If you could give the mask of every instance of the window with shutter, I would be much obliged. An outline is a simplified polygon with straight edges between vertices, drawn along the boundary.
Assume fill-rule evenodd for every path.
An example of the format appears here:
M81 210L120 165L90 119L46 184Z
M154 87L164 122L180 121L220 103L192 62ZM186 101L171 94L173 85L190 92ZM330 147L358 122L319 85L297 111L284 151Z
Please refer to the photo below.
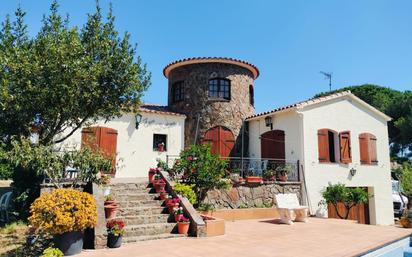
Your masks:
M341 163L347 164L352 162L351 155L351 149L350 132L348 131L344 131L346 132L342 132L339 134L340 152L340 159Z
M363 133L359 135L360 156L360 160L361 164L377 164L378 162L377 155L377 151L376 138L373 134L367 133Z
M329 151L330 153L329 146L329 133L328 129L319 129L317 135L318 133L318 159L320 163L330 162L330 158Z

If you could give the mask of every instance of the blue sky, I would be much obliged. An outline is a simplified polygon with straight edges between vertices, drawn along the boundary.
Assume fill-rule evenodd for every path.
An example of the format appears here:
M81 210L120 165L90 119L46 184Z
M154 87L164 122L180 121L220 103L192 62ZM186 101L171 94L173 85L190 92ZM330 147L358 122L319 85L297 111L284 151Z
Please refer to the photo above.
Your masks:
M117 18L116 24L119 31L130 31L132 42L138 43L138 52L152 73L152 84L143 101L150 103L166 104L167 80L163 77L162 70L167 64L177 59L200 56L220 56L237 58L251 62L259 68L261 75L255 82L256 111L260 112L282 105L309 98L319 92L328 90L328 83L318 71L333 71L333 88L366 83L372 83L400 90L412 90L412 1L361 0L337 1L324 0L280 1L212 0L204 1L182 0L169 1L113 0L114 12ZM38 32L43 14L48 12L51 1L38 1L30 0L12 1L0 1L0 19L4 20L6 14L12 14L19 3L27 13L27 21L31 35ZM86 21L86 13L94 11L94 0L60 0L61 12L70 14L71 24L81 26ZM109 1L101 0L103 10L107 10Z

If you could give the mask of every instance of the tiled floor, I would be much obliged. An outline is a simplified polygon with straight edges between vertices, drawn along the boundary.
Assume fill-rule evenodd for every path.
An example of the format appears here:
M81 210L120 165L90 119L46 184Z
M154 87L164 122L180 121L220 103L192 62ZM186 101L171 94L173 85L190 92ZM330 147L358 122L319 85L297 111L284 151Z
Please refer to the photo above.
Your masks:
M118 249L107 249L86 251L79 255L84 257L125 256L149 256L153 257L162 256L189 256L193 257L202 256L214 257L221 256L234 256L238 257L245 256L298 257L302 256L309 257L332 257L355 256L366 251L411 234L412 230L405 229L393 226L381 226L363 225L350 221L331 219L310 218L308 223L296 223L292 226L276 224L270 220L249 220L226 222L226 235L212 238L184 238L160 240L127 244Z

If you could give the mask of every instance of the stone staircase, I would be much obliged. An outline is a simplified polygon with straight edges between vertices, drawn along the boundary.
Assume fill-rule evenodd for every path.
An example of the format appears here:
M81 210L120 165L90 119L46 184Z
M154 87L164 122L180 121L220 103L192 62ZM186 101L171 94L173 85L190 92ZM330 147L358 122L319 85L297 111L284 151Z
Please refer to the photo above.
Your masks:
M162 201L158 200L158 196L151 187L149 187L146 179L144 180L131 179L128 181L112 181L111 191L118 205L117 218L120 218L124 220L126 224L126 231L123 240L126 243L158 239L181 237L182 235L177 234L177 227L173 215L169 215L166 208L162 206L161 207Z

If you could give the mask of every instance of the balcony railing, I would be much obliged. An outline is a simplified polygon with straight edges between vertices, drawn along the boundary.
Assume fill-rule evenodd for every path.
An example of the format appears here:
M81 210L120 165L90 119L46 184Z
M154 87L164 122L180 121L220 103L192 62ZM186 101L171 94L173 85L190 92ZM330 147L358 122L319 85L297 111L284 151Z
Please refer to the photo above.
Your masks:
M287 171L288 181L295 182L299 182L301 178L300 177L300 165L299 160L294 161L290 160L279 159L259 158L248 158L234 157L225 158L228 164L227 169L230 173L238 173L242 177L252 176L267 177L267 174L274 174L278 178L282 172ZM176 160L179 159L179 156L168 155L166 161L168 167L172 167Z

